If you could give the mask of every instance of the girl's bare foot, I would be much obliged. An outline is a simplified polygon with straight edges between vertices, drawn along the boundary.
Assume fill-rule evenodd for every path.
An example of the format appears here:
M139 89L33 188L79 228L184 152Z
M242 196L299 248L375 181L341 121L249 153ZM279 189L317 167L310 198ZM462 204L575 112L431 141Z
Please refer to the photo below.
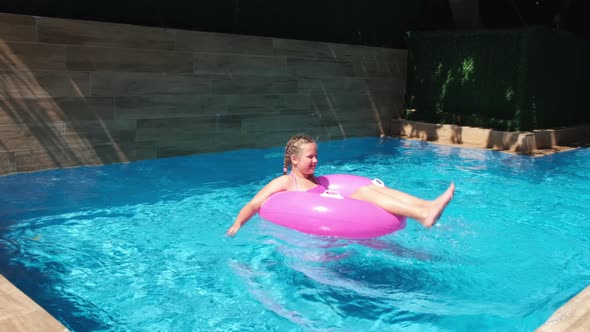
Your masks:
M444 211L444 210L453 197L455 188L454 183L451 183L447 190L433 201L432 207L428 209L427 213L425 218L417 220L425 227L430 227L434 225L438 220Z

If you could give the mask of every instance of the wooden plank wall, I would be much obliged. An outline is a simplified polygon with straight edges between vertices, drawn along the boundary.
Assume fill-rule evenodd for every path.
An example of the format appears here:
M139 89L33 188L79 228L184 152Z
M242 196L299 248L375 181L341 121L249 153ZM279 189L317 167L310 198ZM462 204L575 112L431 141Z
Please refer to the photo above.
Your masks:
M243 148L281 146L293 133L304 132L323 140L389 134L392 118L397 117L403 106L407 50L402 50L240 35L222 34L18 15L0 13L0 175L53 168L103 164Z

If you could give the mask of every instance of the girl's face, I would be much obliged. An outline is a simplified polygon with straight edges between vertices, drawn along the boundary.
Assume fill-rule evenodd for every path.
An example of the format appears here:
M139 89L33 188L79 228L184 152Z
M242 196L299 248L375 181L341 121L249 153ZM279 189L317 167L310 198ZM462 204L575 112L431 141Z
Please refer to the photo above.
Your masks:
M305 175L309 175L314 173L318 161L317 156L317 145L314 143L304 143L300 148L300 152L298 156L294 155L291 156L292 163L293 167L301 173Z

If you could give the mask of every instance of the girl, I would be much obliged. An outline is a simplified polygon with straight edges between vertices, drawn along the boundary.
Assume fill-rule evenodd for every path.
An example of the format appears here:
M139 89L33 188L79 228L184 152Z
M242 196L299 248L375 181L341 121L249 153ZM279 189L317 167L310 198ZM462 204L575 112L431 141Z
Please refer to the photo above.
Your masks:
M314 176L314 172L317 165L317 145L311 137L306 135L296 135L291 138L286 145L284 157L284 175L274 179L259 191L250 202L243 207L236 218L234 223L227 231L227 236L232 236L253 216L257 213L265 200L273 194L282 191L310 191L322 193L325 189ZM371 184L358 189L349 197L369 202L382 208L390 213L405 216L416 220L426 227L434 225L453 196L455 187L452 182L447 190L437 198L431 201L423 200L396 190ZM288 166L291 166L291 174L287 175Z

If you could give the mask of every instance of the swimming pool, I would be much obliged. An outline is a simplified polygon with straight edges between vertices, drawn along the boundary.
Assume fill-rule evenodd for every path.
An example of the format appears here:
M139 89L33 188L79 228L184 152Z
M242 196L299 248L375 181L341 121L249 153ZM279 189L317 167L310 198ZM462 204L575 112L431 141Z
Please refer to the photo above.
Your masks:
M538 158L471 149L462 149L394 139L360 138L319 144L320 174L349 173L381 178L389 185L425 198L433 198L453 180L457 187L456 196L437 225L426 230L410 219L405 229L384 237L363 241L338 240L301 234L254 218L232 239L223 236L239 210L265 182L282 172L282 149L248 150L93 167L56 170L0 177L0 273L74 331L296 331L319 330L342 331L453 331L492 330L531 331L543 323L559 306L590 284L590 226L588 222L590 194L590 150L584 149Z

